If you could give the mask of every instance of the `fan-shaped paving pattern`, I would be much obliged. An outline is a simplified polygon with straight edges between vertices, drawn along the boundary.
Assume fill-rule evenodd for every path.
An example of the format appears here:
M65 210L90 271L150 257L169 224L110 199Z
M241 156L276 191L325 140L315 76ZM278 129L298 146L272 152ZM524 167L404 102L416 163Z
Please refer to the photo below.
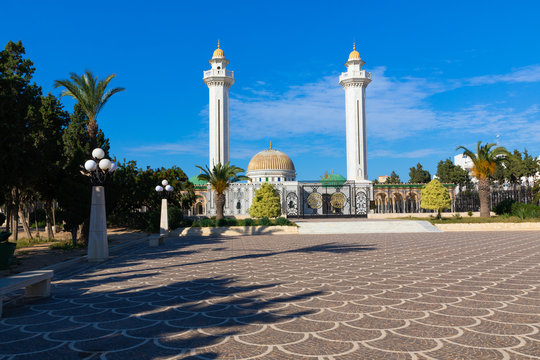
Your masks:
M253 236L203 239L193 238L167 239L165 246L153 249L141 244L101 264L85 264L58 274L53 285L51 298L6 305L0 324L0 359L124 359L147 358L202 359L261 359L268 360L311 359L340 360L355 359L531 359L540 358L540 242L538 233L426 233L418 234Z

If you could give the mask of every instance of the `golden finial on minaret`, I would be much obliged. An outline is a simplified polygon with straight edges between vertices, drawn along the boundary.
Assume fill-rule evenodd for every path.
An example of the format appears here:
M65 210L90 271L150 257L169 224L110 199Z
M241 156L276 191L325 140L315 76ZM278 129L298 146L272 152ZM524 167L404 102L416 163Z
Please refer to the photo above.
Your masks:
M272 142L270 139L270 143L269 148L271 151L272 147Z
M361 60L360 54L359 53L356 49L355 44L355 40L353 43L353 50L349 55L349 61L352 60Z

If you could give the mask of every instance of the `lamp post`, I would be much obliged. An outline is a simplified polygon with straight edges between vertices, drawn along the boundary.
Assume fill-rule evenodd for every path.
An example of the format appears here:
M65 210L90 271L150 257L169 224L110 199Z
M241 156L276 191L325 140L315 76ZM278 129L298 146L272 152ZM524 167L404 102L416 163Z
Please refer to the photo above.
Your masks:
M109 254L107 235L105 203L105 192L103 186L107 178L107 175L114 172L117 167L115 163L104 157L105 155L104 149L97 148L92 151L92 159L85 162L84 167L91 176L92 192L88 249L88 261L103 261L107 259Z
M161 207L160 228L160 236L169 236L168 215L168 207L167 200L172 193L174 189L171 185L169 185L167 180L163 180L161 185L156 186L155 190L159 194L162 199Z

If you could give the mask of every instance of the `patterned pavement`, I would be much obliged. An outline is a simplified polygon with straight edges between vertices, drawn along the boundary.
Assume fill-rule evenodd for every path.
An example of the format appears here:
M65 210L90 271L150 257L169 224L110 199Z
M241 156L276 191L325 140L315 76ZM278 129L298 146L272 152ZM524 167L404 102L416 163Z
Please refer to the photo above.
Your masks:
M540 234L536 232L480 233L452 233L248 236L232 238L188 238L168 239L165 246L153 249L142 243L100 265L84 265L58 275L50 299L33 300L22 305L7 305L0 323L0 359L266 359L270 360L307 359L343 360L354 359L540 359Z

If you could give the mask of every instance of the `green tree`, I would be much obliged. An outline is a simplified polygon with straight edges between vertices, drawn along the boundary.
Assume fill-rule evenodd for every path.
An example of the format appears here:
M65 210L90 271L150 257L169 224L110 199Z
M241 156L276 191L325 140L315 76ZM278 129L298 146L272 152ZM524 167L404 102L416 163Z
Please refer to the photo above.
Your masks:
M386 179L385 184L400 184L401 182L399 175L394 171L392 171L391 175Z
M58 185L61 190L57 195L57 200L63 212L64 220L66 222L65 230L70 231L75 245L77 240L77 231L80 225L82 225L79 237L83 242L87 242L90 210L91 204L91 189L90 178L82 171L82 167L86 160L88 160L94 147L87 131L89 120L80 106L76 103L73 113L70 117L70 121L63 135L63 143L65 156L64 171L64 176L62 176ZM103 149L108 157L109 147L110 149L109 141L101 130L98 130L97 136L95 140L97 145Z
M438 214L437 216L439 220L441 217L441 211L444 209L449 209L451 206L451 200L448 189L445 188L437 179L433 179L421 189L421 207L425 209L437 210Z
M106 89L109 83L116 75L112 74L101 80L94 76L91 71L86 70L84 74L80 76L74 73L70 73L70 79L58 80L55 81L55 87L65 87L60 97L67 96L71 96L76 100L88 118L87 130L91 141L91 146L94 147L97 145L96 138L98 131L98 126L96 117L106 103L113 94L126 90L124 88L118 87L111 89L107 91Z
M441 183L449 183L456 184L462 187L471 183L471 179L468 171L464 169L459 166L453 164L452 160L450 158L440 161L437 166L437 171L436 175Z
M198 177L199 180L207 181L216 194L216 204L217 210L216 219L218 220L223 218L223 210L225 202L225 192L228 188L230 184L242 180L248 180L249 178L238 173L244 172L244 169L232 165L228 162L225 164L217 163L211 171L208 166L204 168L200 166L196 166L203 172Z
M428 171L423 169L423 166L419 163L417 163L416 167L411 167L410 169L409 176L410 178L409 183L415 184L428 183L431 179L431 175Z
M249 210L251 217L257 218L261 218L265 217L272 218L279 217L281 214L281 204L278 192L276 190L273 185L268 183L264 183L255 193L252 204Z
M21 199L35 181L34 169L31 165L39 152L34 142L34 134L41 126L42 120L39 113L41 96L41 87L31 82L35 69L31 60L24 58L25 50L20 40L16 43L9 41L0 53L0 189L6 202L7 218L7 230L13 232L13 239L18 240L18 230L19 214L23 211Z
M59 192L63 190L58 185L63 177L66 176L64 169L66 159L63 144L63 134L66 127L69 122L69 114L63 108L59 100L50 93L47 97L42 97L40 111L42 122L40 127L34 132L33 136L35 145L39 150L36 157L33 160L34 178L37 180L33 187L38 193L40 199L44 204L46 219L46 226L49 239L54 237L52 230L52 209L54 200L57 198Z
M534 182L536 175L540 170L540 162L533 156L528 153L527 149L525 149L523 153L523 158L524 176L528 177L532 177Z
M490 181L489 177L495 173L497 164L506 160L510 154L508 152L504 147L494 147L497 145L491 142L481 146L482 141L478 141L476 153L460 145L456 150L463 149L463 154L470 157L473 163L472 173L478 180L478 190L480 202L480 217L490 217L490 204L489 200L490 194Z

